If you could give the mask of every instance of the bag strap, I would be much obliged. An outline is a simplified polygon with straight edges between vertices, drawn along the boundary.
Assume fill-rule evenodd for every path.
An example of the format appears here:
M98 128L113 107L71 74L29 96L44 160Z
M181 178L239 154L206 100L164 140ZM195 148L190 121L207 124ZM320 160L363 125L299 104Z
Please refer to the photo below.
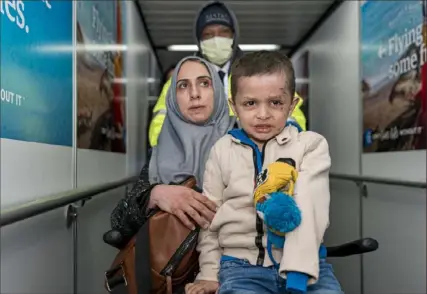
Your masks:
M172 290L172 280L171 276L166 276L166 277L167 292L166 292L167 294L171 294L173 293Z
M136 238L135 251L135 275L137 287L137 294L144 294L151 293L151 275L150 252L150 243L149 228L148 223L145 223L140 229L137 234Z
M105 272L105 285L109 293L113 293L117 285L118 286L124 284L125 287L127 287L127 283L126 274L123 265L123 263L119 263L119 264L109 270Z

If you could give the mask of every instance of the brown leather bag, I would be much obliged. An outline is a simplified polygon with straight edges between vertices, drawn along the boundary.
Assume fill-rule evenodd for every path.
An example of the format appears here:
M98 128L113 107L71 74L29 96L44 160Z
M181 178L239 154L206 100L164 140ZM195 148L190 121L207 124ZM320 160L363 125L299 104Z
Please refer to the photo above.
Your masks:
M181 221L173 215L162 211L155 211L149 215L147 222L143 226L148 226L148 239L137 239L138 234L134 236L122 250L117 255L110 268L105 274L105 287L111 293L144 294L171 294L179 291L183 291L185 284L193 281L198 271L198 254L195 248L197 243L198 229L191 231L183 225ZM137 262L150 262L151 274L151 286L149 292L142 293L138 286L145 282L148 276L137 276L135 272L136 248L137 242L149 242L149 256L144 257ZM180 184L190 188L195 188L196 184L194 177L192 177Z

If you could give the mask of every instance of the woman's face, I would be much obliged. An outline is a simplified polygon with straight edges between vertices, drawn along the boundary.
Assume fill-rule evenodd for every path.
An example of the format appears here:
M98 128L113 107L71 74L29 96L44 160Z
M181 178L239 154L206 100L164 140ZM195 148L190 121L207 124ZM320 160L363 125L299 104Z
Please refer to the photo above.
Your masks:
M189 60L183 63L178 73L176 87L177 102L182 115L188 120L196 124L204 123L209 119L213 111L214 105L214 91L212 85L212 81L208 69L203 64L198 61Z

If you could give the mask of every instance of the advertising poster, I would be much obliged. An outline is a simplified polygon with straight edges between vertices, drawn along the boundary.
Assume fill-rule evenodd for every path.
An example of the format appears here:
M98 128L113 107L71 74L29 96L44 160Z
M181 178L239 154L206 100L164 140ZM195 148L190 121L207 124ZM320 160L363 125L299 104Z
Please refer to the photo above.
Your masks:
M296 85L296 91L303 99L303 104L301 109L305 116L307 121L306 126L307 130L309 130L309 114L308 110L309 104L309 54L307 50L293 63L295 69Z
M33 0L31 1L0 1L1 30L0 34L1 42L0 56L1 60L0 74L1 96L1 137L15 140L65 146L72 146L73 136L73 81L72 77L73 69L72 51L57 51L47 49L53 46L63 46L72 47L72 1L61 1Z
M125 1L77 1L77 43L78 49L77 58L77 143L79 148L122 153L126 153L125 122L125 82L124 69L126 48L125 44L124 11Z
M361 5L361 85L363 104L363 136L364 152L382 152L416 150L426 149L426 135L427 65L426 31L427 27L426 16L426 1L364 1Z

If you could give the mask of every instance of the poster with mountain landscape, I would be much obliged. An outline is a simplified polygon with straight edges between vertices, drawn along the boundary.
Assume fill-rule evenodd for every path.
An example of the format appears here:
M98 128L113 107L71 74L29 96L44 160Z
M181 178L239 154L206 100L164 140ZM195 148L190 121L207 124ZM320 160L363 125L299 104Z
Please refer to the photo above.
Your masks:
M125 83L125 46L126 42L125 17L125 1L116 0L106 1L91 1L87 0L77 2L77 84L77 148L120 153L126 153L126 132L125 105L126 90Z
M426 1L363 1L360 6L361 12L361 88L363 103L363 148L365 153L372 152L390 152L426 149L427 58L426 37L427 32Z

